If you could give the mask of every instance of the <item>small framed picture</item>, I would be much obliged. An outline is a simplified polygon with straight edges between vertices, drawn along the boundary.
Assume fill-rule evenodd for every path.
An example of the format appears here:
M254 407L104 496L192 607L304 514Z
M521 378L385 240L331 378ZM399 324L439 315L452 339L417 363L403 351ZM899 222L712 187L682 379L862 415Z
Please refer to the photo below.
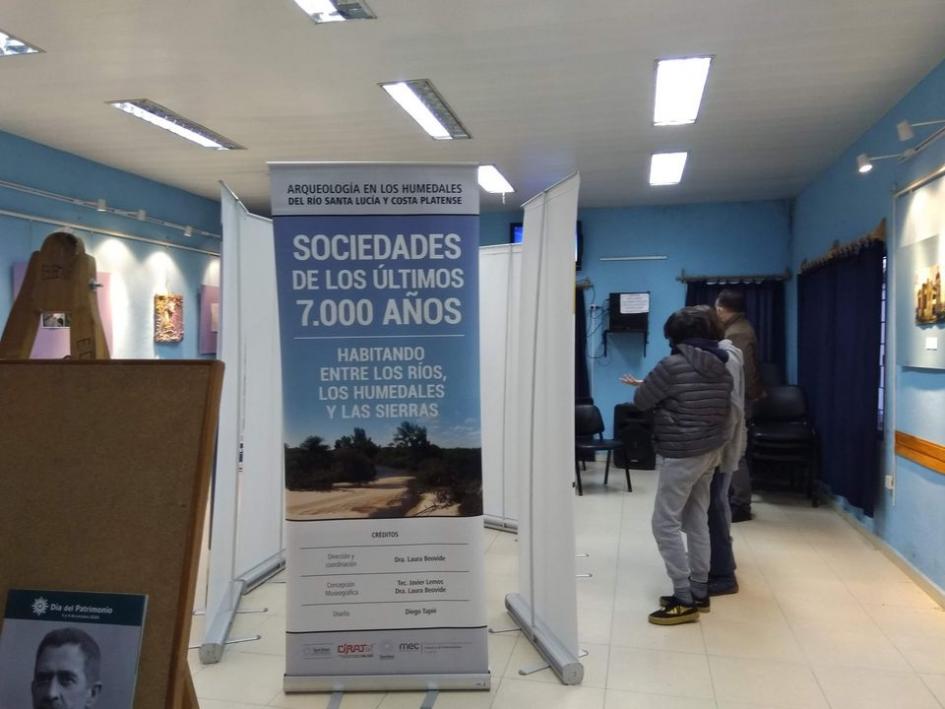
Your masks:
M69 328L71 325L71 314L64 312L42 312L42 327L48 329L56 329Z

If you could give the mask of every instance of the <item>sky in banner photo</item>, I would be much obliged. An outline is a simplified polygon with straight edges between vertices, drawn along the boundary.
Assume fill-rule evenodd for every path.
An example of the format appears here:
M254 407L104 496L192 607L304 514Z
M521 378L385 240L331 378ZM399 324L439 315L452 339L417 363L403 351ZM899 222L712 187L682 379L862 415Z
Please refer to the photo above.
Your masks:
M282 333L286 445L297 446L310 435L320 436L328 445L362 427L378 446L390 445L399 426L405 421L425 427L430 441L440 447L480 447L478 356L478 219L472 215L356 216L285 216L275 219L276 261L279 274L279 302Z

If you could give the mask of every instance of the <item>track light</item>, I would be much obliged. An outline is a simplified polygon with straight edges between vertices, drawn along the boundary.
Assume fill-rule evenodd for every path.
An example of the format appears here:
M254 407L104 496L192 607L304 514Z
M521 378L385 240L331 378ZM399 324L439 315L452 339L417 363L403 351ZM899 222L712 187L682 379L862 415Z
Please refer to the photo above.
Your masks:
M98 198L96 204L96 211L101 212L106 212L107 210L106 200L103 198Z
M183 232L185 237L192 237L193 233L193 228L189 225L185 227L184 232Z
M139 209L136 214L136 218L140 221L145 221L147 217L146 212L144 209Z

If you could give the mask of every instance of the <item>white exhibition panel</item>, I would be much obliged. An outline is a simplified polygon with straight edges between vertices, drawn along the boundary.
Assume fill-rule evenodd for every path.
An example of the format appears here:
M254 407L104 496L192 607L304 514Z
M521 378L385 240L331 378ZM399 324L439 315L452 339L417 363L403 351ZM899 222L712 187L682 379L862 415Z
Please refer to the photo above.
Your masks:
M560 644L576 658L578 653L573 474L574 454L574 234L580 178L575 174L524 205L524 238L520 284L521 320L517 328L519 350L512 379L516 384L514 413L510 428L514 445L514 467L522 487L519 515L520 593L531 609L530 625L548 627Z
M207 599L207 624L204 647L214 643L218 655L246 581L281 563L283 551L283 479L281 367L271 220L251 215L227 187L221 186L221 213L223 230L219 351L218 358L225 363L213 491Z
M511 419L514 363L517 356L521 262L521 244L480 247L479 251L480 307L480 338L482 430L482 446L484 513L488 522L494 526L514 528L518 520L518 479L512 472L512 439L508 432Z
M243 461L239 468L236 559L235 572L238 577L249 577L262 565L271 565L273 559L280 557L284 548L283 536L284 504L282 429L281 362L272 230L272 220L245 213L240 225L241 313L242 350L240 371L242 379L243 400L240 405Z

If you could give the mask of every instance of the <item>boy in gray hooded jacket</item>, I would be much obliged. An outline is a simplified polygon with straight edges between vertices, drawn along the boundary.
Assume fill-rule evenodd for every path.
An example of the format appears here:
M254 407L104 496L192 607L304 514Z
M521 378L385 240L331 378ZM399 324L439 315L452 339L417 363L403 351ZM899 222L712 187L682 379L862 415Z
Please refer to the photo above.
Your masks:
M641 410L654 409L654 435L659 477L652 521L653 533L673 586L673 595L660 598L661 608L650 614L649 619L653 624L672 625L697 621L700 611L708 613L709 603L707 586L711 551L707 517L711 478L720 458L720 450L727 441L733 380L726 367L728 354L719 348L708 318L696 308L688 307L673 313L664 326L664 333L672 347L672 353L659 362L643 382L625 374L621 381L638 387L633 402Z

